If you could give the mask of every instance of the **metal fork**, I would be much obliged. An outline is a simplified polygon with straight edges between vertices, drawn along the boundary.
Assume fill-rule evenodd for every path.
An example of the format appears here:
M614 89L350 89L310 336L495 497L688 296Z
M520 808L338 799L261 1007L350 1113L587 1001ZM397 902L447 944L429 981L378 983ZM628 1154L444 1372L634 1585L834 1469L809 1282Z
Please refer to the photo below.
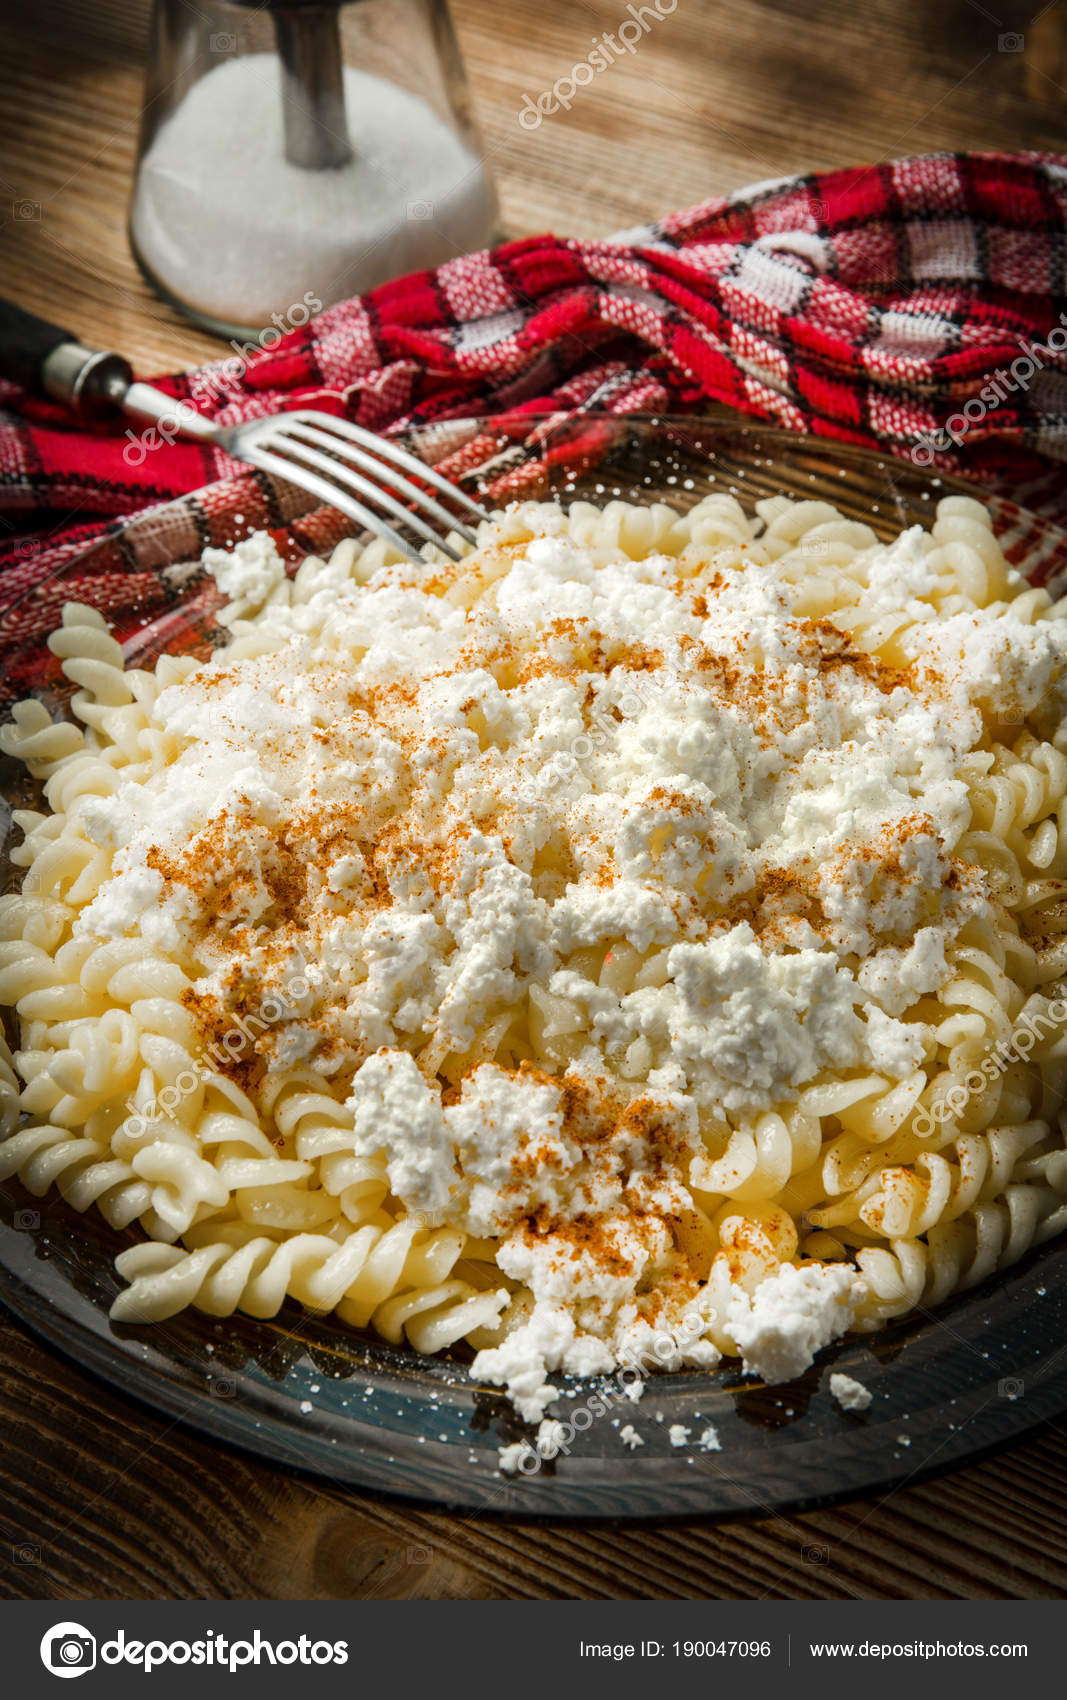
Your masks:
M478 542L473 530L412 479L416 478L455 504L477 522L490 517L479 504L408 451L348 421L314 410L296 410L220 429L189 408L194 420L180 426L181 434L213 442L235 458L282 477L322 499L381 538L410 560L424 565L423 555L388 522L396 519L456 562L463 555L447 538L450 530L472 546ZM122 408L131 417L156 420L155 399L161 394L145 384L132 384Z
M463 554L447 536L451 532L470 546L478 542L472 527L443 504L447 501L476 523L490 518L483 507L421 460L392 442L338 417L314 410L296 410L221 428L189 406L134 378L130 364L119 354L91 350L62 330L9 303L0 301L0 371L91 418L116 410L153 427L168 441L178 436L214 444L234 458L281 477L331 505L415 563L424 564L424 556L394 527L397 522L456 562Z

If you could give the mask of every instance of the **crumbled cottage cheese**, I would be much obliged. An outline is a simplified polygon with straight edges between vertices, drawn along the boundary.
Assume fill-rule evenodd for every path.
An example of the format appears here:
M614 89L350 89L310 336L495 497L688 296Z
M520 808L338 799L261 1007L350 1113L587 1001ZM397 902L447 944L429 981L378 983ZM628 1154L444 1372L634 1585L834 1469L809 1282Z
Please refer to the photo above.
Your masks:
M668 1435L670 1445L675 1448L682 1448L688 1443L692 1430L682 1424L671 1424Z
M492 1243L504 1319L478 1336L474 1378L505 1386L522 1415L537 1423L556 1394L552 1375L714 1364L725 1349L766 1380L791 1379L851 1324L865 1287L850 1266L791 1262L753 1220L732 1248L715 1213L761 1161L779 1178L741 1198L767 1199L790 1179L789 1140L752 1130L828 1077L876 1075L902 1082L924 1061L931 1029L903 1014L949 980L948 948L990 901L979 873L952 858L971 817L961 763L982 739L982 714L1032 704L1065 674L1064 625L1031 627L994 609L933 621L926 534L913 531L855 568L859 610L875 622L912 621L909 664L890 668L832 622L795 613L796 588L758 543L692 561L577 544L557 509L515 509L459 570L385 566L359 584L339 565L307 564L293 584L264 534L205 559L234 602L226 616L238 644L163 688L154 713L175 754L162 770L71 803L85 836L114 853L113 873L74 924L78 941L143 936L194 965L185 1008L204 1034L218 1032L254 997L282 1006L252 1045L265 1084L295 1067L348 1108L351 1158L385 1163L391 1210Z
M1019 718L1034 711L1062 670L1062 641L1054 626L1030 625L1011 612L993 622L982 612L963 612L916 627L908 645L915 655L929 657L963 704L977 703L995 719L1004 716Z
M518 1473L522 1461L531 1450L528 1441L518 1441L504 1446L498 1449L498 1457L497 1470L503 1474L514 1475Z
M619 1439L632 1450L644 1445L644 1441L631 1424L626 1424L619 1431Z
M744 1369L771 1384L792 1380L810 1365L817 1351L847 1331L864 1288L851 1266L811 1265L799 1268L787 1263L758 1285L753 1296L739 1289L731 1299L727 1315L727 1326L741 1352Z
M845 1411L861 1411L867 1409L872 1402L873 1396L870 1390L861 1382L845 1373L836 1372L831 1374L829 1384L831 1395Z
M276 589L284 583L286 576L285 565L269 532L258 532L238 542L231 551L208 547L203 554L203 565L214 577L218 588L231 604L227 615L231 622L247 609L262 607Z

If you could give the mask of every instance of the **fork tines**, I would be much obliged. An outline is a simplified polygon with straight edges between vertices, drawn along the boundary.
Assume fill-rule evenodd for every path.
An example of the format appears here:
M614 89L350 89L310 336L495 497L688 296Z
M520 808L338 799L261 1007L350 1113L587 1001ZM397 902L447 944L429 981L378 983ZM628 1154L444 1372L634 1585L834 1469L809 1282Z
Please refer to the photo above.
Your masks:
M257 465L309 490L385 540L409 559L421 564L423 557L382 515L399 522L456 561L462 554L446 538L450 530L472 546L478 542L474 532L422 486L428 485L477 521L488 520L489 514L474 500L412 454L397 445L347 421L316 411L296 411L256 422L253 440L246 445L235 443L236 451ZM234 436L240 438L248 428L240 426Z

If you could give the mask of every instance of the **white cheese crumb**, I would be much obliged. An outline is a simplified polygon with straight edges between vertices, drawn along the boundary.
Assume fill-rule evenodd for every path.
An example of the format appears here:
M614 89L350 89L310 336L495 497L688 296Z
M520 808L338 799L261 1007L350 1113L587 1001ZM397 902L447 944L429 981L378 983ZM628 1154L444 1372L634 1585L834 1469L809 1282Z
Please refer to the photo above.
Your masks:
M210 547L204 550L202 558L204 567L214 577L220 591L233 603L241 604L240 613L262 605L286 576L285 565L270 534L265 531L258 531L237 543L232 551Z
M631 1424L627 1424L619 1430L619 1438L632 1450L644 1445L644 1441Z
M545 1417L538 1425L536 1445L539 1455L543 1458L554 1458L560 1451L561 1443L567 1432L566 1426L561 1420Z
M681 1447L687 1445L692 1429L682 1424L672 1424L669 1429L669 1442L672 1447Z
M717 1429L714 1425L709 1424L702 1432L699 1438L699 1443L703 1451L721 1451L721 1444Z
M865 1283L850 1266L811 1264L799 1267L787 1263L761 1282L752 1297L740 1289L733 1295L727 1308L726 1325L741 1352L744 1370L771 1384L793 1380L809 1367L816 1353L847 1330L865 1290Z
M861 1382L844 1373L836 1372L831 1374L829 1384L831 1395L845 1411L862 1411L869 1407L873 1398L871 1391Z
M527 1441L518 1441L505 1446L498 1449L498 1459L497 1468L499 1472L510 1475L516 1474L519 1470L520 1462L531 1449Z
M627 1398L635 1403L639 1402L643 1395L645 1390L645 1383L640 1380L628 1382L624 1388L624 1393Z

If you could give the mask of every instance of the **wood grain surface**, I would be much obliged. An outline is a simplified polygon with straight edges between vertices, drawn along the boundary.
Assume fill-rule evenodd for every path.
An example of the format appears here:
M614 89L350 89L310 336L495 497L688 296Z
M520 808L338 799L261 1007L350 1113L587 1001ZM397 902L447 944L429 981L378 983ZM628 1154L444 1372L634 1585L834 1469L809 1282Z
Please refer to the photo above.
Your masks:
M886 1498L788 1518L627 1528L457 1518L318 1483L207 1442L119 1397L5 1319L0 1321L0 1589L7 1598L974 1598L1062 1597L1067 1589L1067 1429L1056 1424L981 1464ZM510 235L544 229L602 235L689 202L784 172L848 165L933 148L1059 148L1067 144L1067 6L1010 0L872 0L685 0L649 30L639 51L581 91L572 108L528 133L516 121L524 93L536 99L627 14L623 0L455 0L453 9ZM181 321L144 285L125 244L125 212L136 143L148 0L5 0L0 19L0 289L98 343L124 349L146 375L214 357L220 345Z
M650 26L639 48L579 91L572 106L530 132L517 122L525 93L533 100L589 54L593 42L628 16L625 0L451 0L507 233L609 234L677 207L787 172L839 167L939 148L1062 148L1067 140L1067 5L1057 0L863 0L677 0L675 11ZM0 10L0 289L95 342L121 348L146 376L219 356L219 343L180 320L143 281L125 242L126 209L138 135L149 0L4 0Z

